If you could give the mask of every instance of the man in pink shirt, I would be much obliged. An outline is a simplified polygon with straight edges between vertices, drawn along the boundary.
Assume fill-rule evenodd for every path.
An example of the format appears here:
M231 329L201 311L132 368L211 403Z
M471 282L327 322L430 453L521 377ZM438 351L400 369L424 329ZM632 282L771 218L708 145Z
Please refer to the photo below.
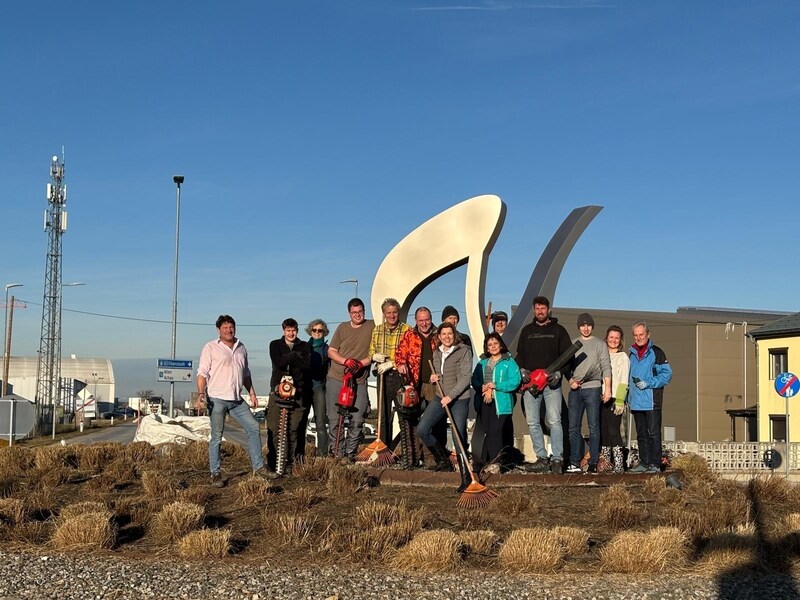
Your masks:
M205 397L210 414L211 434L209 449L209 459L212 486L223 487L225 482L220 471L220 447L224 429L225 415L229 413L239 422L247 436L249 453L253 472L259 476L269 478L277 477L275 473L264 467L258 423L240 393L243 385L248 391L251 403L255 407L258 402L249 367L246 348L235 335L235 321L230 315L220 315L215 323L220 337L209 342L202 348L197 375L198 396Z

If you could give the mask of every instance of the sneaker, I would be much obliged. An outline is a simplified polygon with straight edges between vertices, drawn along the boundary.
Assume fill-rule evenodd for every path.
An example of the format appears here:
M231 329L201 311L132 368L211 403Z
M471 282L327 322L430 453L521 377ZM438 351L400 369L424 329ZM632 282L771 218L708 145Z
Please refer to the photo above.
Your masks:
M262 478L270 480L275 479L280 477L280 475L274 471L267 467L262 467L253 472L253 476Z
M588 466L587 473L592 474L598 474L598 468L596 464L589 464Z
M647 472L647 468L644 464L640 463L635 467L628 469L628 473L638 474L645 473Z
M531 464L528 469L529 472L538 474L547 473L550 471L550 465L547 459L539 458L536 462Z
M571 464L567 467L566 472L568 474L575 474L582 473L582 469L579 466Z
M656 465L651 465L646 468L646 473L651 474L656 474L661 472L660 467Z
M563 472L563 462L558 459L551 459L550 464L550 473L561 475Z
M222 488L225 486L225 482L220 472L216 472L211 475L211 485L216 488Z

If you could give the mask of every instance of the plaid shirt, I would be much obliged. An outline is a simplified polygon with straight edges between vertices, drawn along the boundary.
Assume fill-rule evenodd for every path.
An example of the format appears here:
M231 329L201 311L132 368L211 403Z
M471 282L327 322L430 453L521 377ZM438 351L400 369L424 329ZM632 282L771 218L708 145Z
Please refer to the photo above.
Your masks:
M389 360L395 361L395 353L401 338L405 332L411 330L410 326L404 323L399 323L394 329L390 329L384 322L373 329L369 351L369 356L379 352L388 356Z

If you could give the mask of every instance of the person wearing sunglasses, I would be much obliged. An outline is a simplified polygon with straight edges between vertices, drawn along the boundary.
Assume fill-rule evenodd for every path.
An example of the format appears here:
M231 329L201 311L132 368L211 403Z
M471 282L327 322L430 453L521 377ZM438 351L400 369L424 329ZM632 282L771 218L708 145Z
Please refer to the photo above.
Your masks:
M328 356L328 345L326 339L329 334L329 329L325 321L321 319L314 319L308 325L305 330L310 337L308 343L311 349L310 380L311 378L313 412L316 432L316 447L318 456L327 456L329 452L329 428L325 396L325 386L330 360ZM307 412L303 423L307 425L308 417Z

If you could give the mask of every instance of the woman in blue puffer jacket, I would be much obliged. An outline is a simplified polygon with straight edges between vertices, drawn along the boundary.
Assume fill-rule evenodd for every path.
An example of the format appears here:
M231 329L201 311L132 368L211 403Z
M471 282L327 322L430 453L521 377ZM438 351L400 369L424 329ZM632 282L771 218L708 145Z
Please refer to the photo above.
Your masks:
M486 434L487 462L499 464L501 469L505 468L505 448L513 444L513 428L509 426L516 399L514 392L520 386L521 376L518 365L510 355L501 335L493 332L487 335L484 341L484 353L486 357L479 362L473 371L472 385L475 390L475 406L478 417Z

